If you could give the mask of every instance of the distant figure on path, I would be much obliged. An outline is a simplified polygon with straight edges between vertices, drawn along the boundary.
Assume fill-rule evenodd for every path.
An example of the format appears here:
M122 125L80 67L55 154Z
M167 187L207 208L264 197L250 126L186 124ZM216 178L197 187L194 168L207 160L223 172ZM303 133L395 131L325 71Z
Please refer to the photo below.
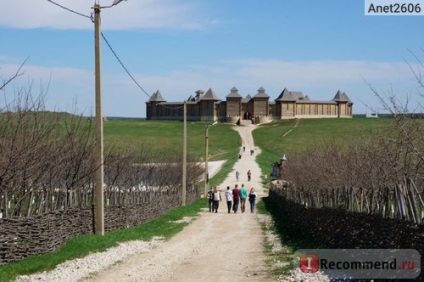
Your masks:
M250 151L250 155L253 156L254 154L254 150L252 148Z
M227 186L227 190L225 191L225 195L227 203L228 213L231 213L232 203L233 198L233 194L231 190L230 191L230 186Z
M243 144L242 149L244 153L245 151L245 146Z
M245 212L245 208L246 200L248 195L247 190L244 186L244 184L241 185L240 194L240 204L241 212L243 213Z
M234 213L237 213L240 199L240 190L238 189L238 185L236 184L234 189L232 190L233 198L233 209Z
M213 192L211 187L207 194L208 198L209 208L209 212L213 212L214 211L213 200Z
M219 204L220 201L222 201L221 195L219 190L215 187L214 189L213 196L213 205L214 205L213 209L215 212L216 213L218 212Z
M249 193L249 201L250 205L251 213L254 213L255 208L255 204L256 198L257 196L254 188L252 187Z
M248 179L248 181L251 181L251 172L249 169L247 173Z
M239 176L240 174L238 170L237 169L235 173L236 177L236 181L238 182L239 180Z

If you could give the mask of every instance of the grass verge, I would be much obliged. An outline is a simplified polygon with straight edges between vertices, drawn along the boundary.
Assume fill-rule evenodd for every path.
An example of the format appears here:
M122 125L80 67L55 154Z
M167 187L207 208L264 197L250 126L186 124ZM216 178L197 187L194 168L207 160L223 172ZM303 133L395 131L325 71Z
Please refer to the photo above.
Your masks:
M46 254L34 256L15 262L0 266L0 281L11 281L20 275L26 275L38 272L51 270L61 263L70 260L86 256L91 253L103 251L111 247L117 246L121 242L136 240L150 241L155 236L162 236L167 240L182 230L188 223L174 223L173 221L179 220L185 217L192 217L197 216L201 209L207 206L207 199L200 199L188 206L175 208L164 215L151 221L141 225L122 230L119 230L107 233L103 236L97 235L81 235L70 240L56 251Z

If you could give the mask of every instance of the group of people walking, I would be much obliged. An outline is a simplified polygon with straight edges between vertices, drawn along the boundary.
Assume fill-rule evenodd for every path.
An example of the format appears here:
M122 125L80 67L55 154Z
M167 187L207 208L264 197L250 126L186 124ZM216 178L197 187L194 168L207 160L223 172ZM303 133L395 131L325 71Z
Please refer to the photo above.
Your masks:
M242 152L243 154L246 150L246 146L245 148L244 144L240 150L240 154L239 152L238 157L240 160L242 156ZM253 156L255 152L254 148L253 150L252 148L250 151L250 156Z
M251 170L248 170L247 173L247 179L250 183L251 180L251 176L252 176ZM240 177L240 172L237 170L235 171L236 181L239 181Z
M225 194L225 201L226 199L228 213L232 212L237 213L240 206L241 213L244 213L246 209L246 201L249 201L251 213L254 213L256 200L257 195L255 189L252 187L248 193L247 189L244 186L244 184L241 184L241 188L238 188L238 184L235 184L235 186L232 190L228 185ZM209 200L209 211L217 213L218 212L219 204L222 200L221 194L218 188L216 187L208 192Z

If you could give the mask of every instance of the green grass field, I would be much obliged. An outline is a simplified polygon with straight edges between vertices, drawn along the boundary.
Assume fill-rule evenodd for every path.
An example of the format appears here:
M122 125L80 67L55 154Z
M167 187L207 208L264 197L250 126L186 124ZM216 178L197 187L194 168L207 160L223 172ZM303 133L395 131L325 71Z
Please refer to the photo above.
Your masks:
M304 152L318 142L334 142L343 143L344 146L368 136L382 132L387 135L393 120L389 118L372 119L360 118L350 119L315 119L277 120L267 124L260 125L253 133L255 145L261 148L262 154L258 156L257 160L264 174L269 174L273 162L278 161L283 153L288 157ZM177 155L182 154L183 138L183 121L151 121L131 119L117 119L104 122L104 137L106 145L113 145L119 150L131 148L135 150L141 147L146 147L165 154ZM227 160L221 171L210 180L210 185L215 186L220 184L231 170L237 159L237 154L242 142L237 132L231 128L232 125L220 123L214 126L209 127L209 161L220 160ZM187 124L188 145L188 154L200 161L204 161L205 153L205 130L206 122L189 122Z
M358 118L350 119L315 119L277 120L267 124L260 125L253 133L255 145L261 148L262 152L257 159L264 175L270 173L273 162L278 161L283 153L289 158L296 154L300 154L318 142L332 142L341 143L345 146L355 141L379 132L387 133L393 120L389 118L374 119ZM183 139L183 121L151 121L132 119L117 119L104 122L104 136L105 144L113 146L119 150L136 150L142 147L151 150L168 155L182 155ZM230 171L237 160L238 151L241 145L241 141L237 132L231 129L232 125L220 123L214 126L209 127L209 161L220 160L228 160L219 173L209 180L211 186L219 185ZM187 124L188 145L188 154L198 160L203 162L205 155L205 126L209 123L203 122L189 122Z
M183 122L179 121L157 121L135 120L112 120L104 122L104 139L106 145L112 145L119 149L138 148L143 145L156 151L174 155L178 154L182 155L183 143ZM237 132L231 129L229 124L218 124L209 128L208 132L209 138L209 161L228 159L237 154L241 141ZM206 122L187 122L187 148L189 154L199 160L204 159L205 155L205 130Z
M352 118L354 119L309 119L287 120L278 120L271 123L261 125L260 127L253 131L255 145L261 148L262 152L257 159L263 173L269 173L274 162L279 160L283 153L289 160L291 156L304 152L316 143L329 142L341 143L345 146L350 144L363 138L368 138L375 134L387 134L391 127L393 120L388 118L380 119Z

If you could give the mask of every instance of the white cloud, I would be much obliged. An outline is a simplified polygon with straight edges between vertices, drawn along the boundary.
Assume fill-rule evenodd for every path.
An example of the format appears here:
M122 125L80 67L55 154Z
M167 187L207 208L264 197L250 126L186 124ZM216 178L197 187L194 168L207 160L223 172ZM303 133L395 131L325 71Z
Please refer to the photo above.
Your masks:
M216 24L216 20L203 20L200 6L194 1L188 1L166 0L129 0L121 3L109 9L102 9L102 29L128 29L151 28L194 29L201 29L206 25ZM90 19L82 17L59 7L46 0L13 0L2 6L0 10L0 26L22 29L40 28L61 29L92 29L93 24ZM94 1L80 0L56 0L55 2L76 12L87 16L91 16ZM106 6L112 4L112 0L105 1L100 1L101 6Z

